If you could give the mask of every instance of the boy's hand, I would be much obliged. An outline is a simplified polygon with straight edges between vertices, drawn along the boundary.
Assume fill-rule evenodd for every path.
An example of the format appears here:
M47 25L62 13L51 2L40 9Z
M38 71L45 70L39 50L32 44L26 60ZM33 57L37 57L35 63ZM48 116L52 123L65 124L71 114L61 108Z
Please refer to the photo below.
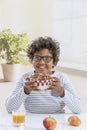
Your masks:
M34 79L26 78L24 87L24 91L26 94L30 94L32 92L30 91L37 90L37 85L35 84L35 80Z
M49 87L49 89L51 89L55 92L61 97L64 97L64 88L62 87L59 79L55 77L52 78L52 83Z

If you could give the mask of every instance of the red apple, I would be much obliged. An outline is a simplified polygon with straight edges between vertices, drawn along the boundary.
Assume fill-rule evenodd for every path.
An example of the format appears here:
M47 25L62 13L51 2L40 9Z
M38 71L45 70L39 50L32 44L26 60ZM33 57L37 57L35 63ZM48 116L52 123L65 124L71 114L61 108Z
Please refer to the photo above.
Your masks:
M57 121L52 117L46 117L43 121L43 123L44 127L48 130L54 130L55 129L57 125Z

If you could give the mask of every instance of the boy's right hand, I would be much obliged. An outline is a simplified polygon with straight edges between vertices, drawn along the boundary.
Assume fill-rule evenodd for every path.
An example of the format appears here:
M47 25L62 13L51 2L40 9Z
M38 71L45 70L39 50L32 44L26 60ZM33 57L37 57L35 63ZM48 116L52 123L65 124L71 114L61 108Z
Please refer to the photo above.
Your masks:
M32 92L30 91L37 90L37 83L36 85L35 80L27 77L24 84L24 90L25 94L30 94Z

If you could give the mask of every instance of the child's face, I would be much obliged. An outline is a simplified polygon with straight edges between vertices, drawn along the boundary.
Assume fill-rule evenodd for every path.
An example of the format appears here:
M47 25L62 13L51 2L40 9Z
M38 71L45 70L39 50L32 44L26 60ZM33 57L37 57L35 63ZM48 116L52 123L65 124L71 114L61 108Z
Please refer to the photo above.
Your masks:
M48 49L44 49L40 51L36 53L35 53L32 63L34 67L36 72L45 74L49 74L51 71L53 64L53 59L52 55L49 51Z

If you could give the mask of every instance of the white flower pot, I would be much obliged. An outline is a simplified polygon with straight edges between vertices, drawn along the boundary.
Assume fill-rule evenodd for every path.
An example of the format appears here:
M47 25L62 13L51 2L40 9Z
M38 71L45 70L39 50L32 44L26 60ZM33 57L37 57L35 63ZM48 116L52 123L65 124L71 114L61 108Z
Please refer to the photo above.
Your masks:
M4 79L4 81L8 81L12 82L13 81L17 81L17 80L21 75L21 64L12 64L14 65L10 64L1 64L2 68L3 75Z

